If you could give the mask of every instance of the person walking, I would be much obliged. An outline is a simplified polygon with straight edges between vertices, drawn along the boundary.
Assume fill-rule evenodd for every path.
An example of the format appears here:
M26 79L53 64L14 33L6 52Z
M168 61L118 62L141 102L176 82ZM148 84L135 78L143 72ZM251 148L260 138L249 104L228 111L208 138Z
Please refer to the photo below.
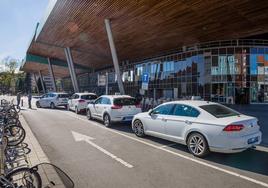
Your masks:
M28 106L31 110L32 107L31 106L32 95L30 91L28 94Z
M21 98L21 93L20 90L17 94L17 106L19 107L20 106Z

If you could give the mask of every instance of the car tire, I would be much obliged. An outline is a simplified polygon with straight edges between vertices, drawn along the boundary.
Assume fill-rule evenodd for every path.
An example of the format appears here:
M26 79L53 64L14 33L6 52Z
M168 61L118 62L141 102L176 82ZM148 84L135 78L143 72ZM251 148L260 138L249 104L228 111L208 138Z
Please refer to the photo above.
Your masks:
M135 120L133 124L132 129L136 136L140 137L144 137L145 135L144 131L144 127L141 121L139 120Z
M52 109L55 109L55 104L52 102L50 105L51 110Z
M110 116L106 113L105 115L104 113L103 119L103 123L105 127L111 127L111 121Z
M71 106L67 105L66 106L67 111L70 111L70 107Z
M80 113L77 106L76 108L75 106L75 113L78 114Z
M37 101L36 103L36 107L39 108L41 108L40 102Z
M208 155L210 151L209 152L209 147L206 139L202 134L195 132L191 134L190 135L187 140L187 146L190 153L197 157L202 158Z
M92 117L91 112L88 108L86 112L88 113L86 113L87 117L88 120L92 120Z

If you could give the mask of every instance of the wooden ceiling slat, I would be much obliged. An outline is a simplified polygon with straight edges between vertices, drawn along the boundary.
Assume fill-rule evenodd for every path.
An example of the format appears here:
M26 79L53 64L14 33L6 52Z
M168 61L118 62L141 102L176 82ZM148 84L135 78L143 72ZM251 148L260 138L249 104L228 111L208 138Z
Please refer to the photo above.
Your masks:
M266 11L268 7L268 1L236 0L229 0L227 1L217 0L128 0L58 0L37 40L58 46L68 47L79 50L73 52L74 59L76 63L90 67L99 68L112 64L112 60L104 24L104 18L110 18L115 41L120 60L136 58L143 58L160 53L164 50L169 50L194 43L203 42L214 40L242 38L251 35L268 32L268 15ZM40 44L32 44L28 51L45 56L50 56L60 59L65 59L65 55L63 49ZM80 49L83 53L79 52Z

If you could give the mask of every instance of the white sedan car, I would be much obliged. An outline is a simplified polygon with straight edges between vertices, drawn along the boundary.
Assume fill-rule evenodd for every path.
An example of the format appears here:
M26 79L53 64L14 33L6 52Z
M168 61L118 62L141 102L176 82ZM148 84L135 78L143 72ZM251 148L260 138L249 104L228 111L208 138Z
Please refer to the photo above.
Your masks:
M173 101L161 105L148 112L137 114L133 119L132 124L132 128L135 134L140 137L147 135L153 136L168 140L187 145L190 152L197 157L203 157L211 151L213 152L232 153L240 152L261 143L261 138L262 134L256 118L242 114L220 104L206 101Z
M94 103L88 105L87 110L87 117L89 120L94 118L97 119L102 120L104 124L107 128L111 126L113 122L131 122L134 116L135 115L141 112L141 105L136 102L136 99L130 96L126 95L103 95L94 101Z
M69 95L66 93L61 93L51 92L53 93L48 93L44 95L42 95L40 99L36 101L36 106L39 108L45 107L49 107L53 109L57 107L62 106L67 107Z
M76 112L77 114L84 110L86 110L88 104L94 102L97 97L98 96L94 93L76 93L72 95L72 96L68 101L68 110L72 110Z

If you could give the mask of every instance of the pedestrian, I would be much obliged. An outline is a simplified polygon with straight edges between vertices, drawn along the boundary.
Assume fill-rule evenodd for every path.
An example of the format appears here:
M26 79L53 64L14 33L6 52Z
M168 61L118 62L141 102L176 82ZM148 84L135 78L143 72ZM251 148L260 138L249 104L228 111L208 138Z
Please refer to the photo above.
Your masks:
M20 90L17 94L17 105L19 108L20 104L21 98L21 93Z
M141 94L140 93L136 93L135 99L136 99L137 104L140 104L143 98Z
M28 106L31 110L32 107L31 106L32 95L30 91L28 94Z

